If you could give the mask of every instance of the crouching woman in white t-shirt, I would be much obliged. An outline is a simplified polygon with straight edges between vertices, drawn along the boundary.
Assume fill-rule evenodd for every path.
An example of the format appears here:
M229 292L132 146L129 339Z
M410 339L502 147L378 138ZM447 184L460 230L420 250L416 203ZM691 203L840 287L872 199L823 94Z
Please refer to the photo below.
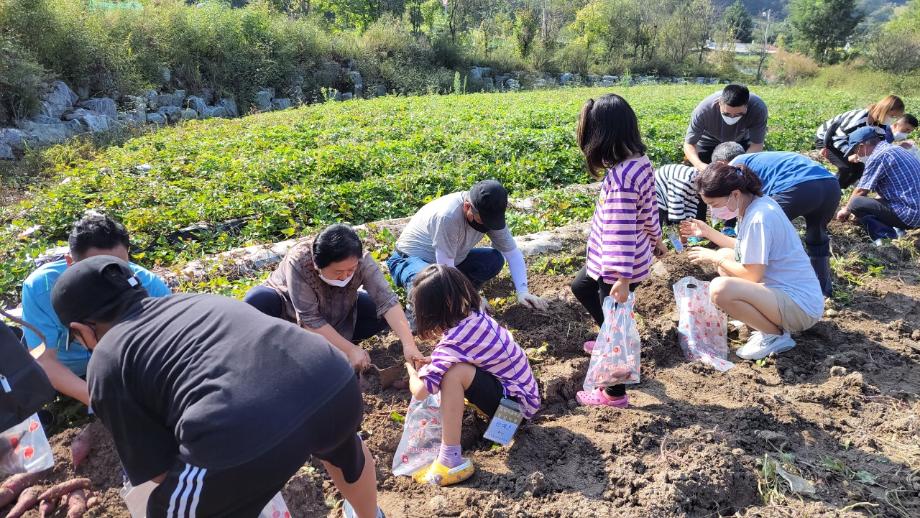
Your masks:
M681 226L681 235L702 237L716 244L719 250L697 247L689 249L689 256L694 263L712 263L717 267L719 275L710 285L710 295L714 303L729 315L755 329L747 343L735 352L741 358L755 360L791 349L796 345L789 333L803 331L818 322L823 313L824 301L820 285L795 229L778 204L772 199L763 195L761 182L756 174L745 166L734 166L723 163L712 163L698 176L696 183L701 199L711 207L714 216L723 219L738 218L737 239L726 236L699 220L685 220Z

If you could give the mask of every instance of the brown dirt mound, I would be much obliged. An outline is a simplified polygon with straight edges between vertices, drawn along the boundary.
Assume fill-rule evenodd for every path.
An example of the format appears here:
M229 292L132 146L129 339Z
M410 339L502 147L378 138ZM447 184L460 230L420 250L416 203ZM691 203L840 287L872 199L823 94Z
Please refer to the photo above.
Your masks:
M725 373L683 359L674 332L672 283L687 275L707 280L714 274L688 263L683 255L670 255L637 293L637 311L643 343L642 382L630 388L631 409L582 409L574 400L589 362L580 345L598 330L568 291L571 274L537 273L531 281L532 292L552 298L548 312L536 313L508 301L513 292L508 280L490 283L484 291L496 304L495 314L528 352L544 398L543 411L523 427L511 448L496 448L481 438L485 425L471 414L465 417L463 446L478 468L477 474L461 486L443 489L420 486L405 477L393 477L389 468L403 428L400 419L408 407L409 392L393 388L382 390L374 376L365 376L365 417L362 433L376 458L381 505L390 517L624 517L805 516L920 516L920 298L915 265L902 250L879 252L846 233L835 234L835 254L855 253L885 266L884 271L861 278L859 285L838 278L844 297L835 302L825 321L796 336L797 347L783 355L755 363L738 360L735 368ZM128 516L120 500L121 471L111 442L98 443L85 466L74 474L66 447L77 431L68 429L52 438L59 463L46 483L87 475L104 495L103 505L88 516ZM283 492L294 516L337 516L340 497L317 464L307 464L288 484ZM795 495L782 480L766 480L761 464L765 457L782 460L788 469L815 484L814 497ZM374 363L382 367L401 363L401 349L395 337L388 335L365 342Z

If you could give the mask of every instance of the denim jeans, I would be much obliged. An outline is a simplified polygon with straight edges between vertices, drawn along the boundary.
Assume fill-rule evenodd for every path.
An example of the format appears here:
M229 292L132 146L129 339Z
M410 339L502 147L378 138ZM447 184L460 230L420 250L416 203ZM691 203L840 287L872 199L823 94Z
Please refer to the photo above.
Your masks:
M477 290L489 280L497 276L504 265L504 258L500 252L493 248L473 248L468 254L464 261L454 266L470 280ZM413 279L418 273L431 264L423 259L407 255L397 250L391 256L387 262L388 269L396 285L410 290Z

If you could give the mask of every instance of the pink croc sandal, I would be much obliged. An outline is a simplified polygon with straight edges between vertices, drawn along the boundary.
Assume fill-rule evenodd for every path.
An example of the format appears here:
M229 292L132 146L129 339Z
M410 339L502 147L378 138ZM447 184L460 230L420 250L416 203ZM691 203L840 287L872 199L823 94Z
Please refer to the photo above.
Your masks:
M584 342L583 349L587 354L591 355L596 345L596 340L591 340Z
M581 391L577 392L576 399L581 405L588 406L608 406L622 409L629 407L629 400L628 395L614 398L607 395L603 388L596 388L591 391Z

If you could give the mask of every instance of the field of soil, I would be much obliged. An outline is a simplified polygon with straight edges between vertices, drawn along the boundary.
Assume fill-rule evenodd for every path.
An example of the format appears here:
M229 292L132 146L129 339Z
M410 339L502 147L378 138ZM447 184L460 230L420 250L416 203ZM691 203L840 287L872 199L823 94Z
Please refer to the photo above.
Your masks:
M531 258L531 291L553 300L547 313L536 313L512 303L510 281L503 279L485 286L497 317L527 350L540 383L545 406L534 420L522 428L511 448L495 448L481 437L486 425L467 415L463 448L477 466L477 475L462 485L443 489L418 485L405 477L393 477L389 468L402 431L397 414L405 414L409 396L407 390L381 389L374 378L366 378L364 436L376 456L381 505L389 517L459 516L465 518L699 516L878 516L907 518L920 516L920 292L915 234L909 246L874 249L853 227L833 227L838 291L822 323L796 337L798 347L782 355L755 363L741 360L726 374L684 359L677 344L672 283L687 275L710 279L713 274L687 263L683 255L668 255L654 277L637 289L637 313L643 342L642 382L629 390L632 405L628 410L583 408L574 402L589 362L581 345L598 331L569 292L568 283L581 262L579 246L560 256ZM293 516L340 516L338 495L320 469L308 463L283 490ZM103 441L76 474L91 477L104 502L87 516L128 516L118 496L122 476L112 445ZM59 461L48 483L74 476L66 447L77 431L73 428L52 437ZM397 340L389 336L370 341L372 359L381 367L399 362ZM796 494L779 472L802 478L813 485L813 494ZM730 332L733 348L741 344L749 331L735 328Z

